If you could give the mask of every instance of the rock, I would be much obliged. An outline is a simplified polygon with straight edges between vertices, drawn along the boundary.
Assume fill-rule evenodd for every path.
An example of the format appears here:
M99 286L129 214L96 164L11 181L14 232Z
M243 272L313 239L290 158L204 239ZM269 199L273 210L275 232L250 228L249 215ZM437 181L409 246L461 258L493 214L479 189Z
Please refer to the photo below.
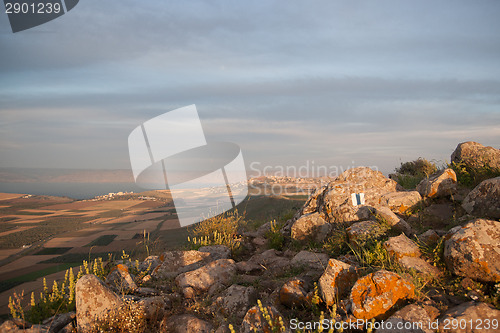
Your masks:
M411 227L405 220L401 218L391 211L388 207L380 206L370 207L371 212L377 220L381 220L383 221L393 228L402 232L408 235L412 235L414 233Z
M350 244L354 246L360 246L364 245L367 241L371 239L375 239L379 238L385 234L385 231L379 223L375 221L364 221L355 223L350 226L347 230L348 239Z
M207 252L201 252L193 250L188 251L172 251L164 252L159 258L162 262L159 266L155 268L152 274L153 278L169 278L174 277L181 273L199 268L211 260L211 254Z
M317 211L316 213L307 214L302 216L292 225L291 230L291 237L296 240L301 241L313 240L319 242L323 241L328 235L331 230L331 225L324 220Z
M439 328L440 332L453 333L498 333L498 325L495 329L492 323L495 319L497 323L500 321L500 311L485 303L467 302L452 308L445 313L439 320ZM458 327L454 329L453 324L454 319L456 324L458 322ZM490 324L488 329L486 325L487 321Z
M398 274L384 270L380 270L367 275L357 280L351 291L350 297L352 308L351 310L354 316L359 319L384 319L388 317L392 308L397 305L401 305L406 299L414 297L415 286L398 275Z
M449 168L435 173L429 177L424 179L418 184L416 189L423 197L434 198L447 196L451 195L456 191L457 183L457 178L455 172Z
M198 318L196 316L189 314L184 314L182 315L176 315L172 316L167 319L167 332L176 333L209 333L213 331L213 326L208 322Z
M305 288L306 283L304 280L297 278L293 278L284 284L281 288L279 292L279 299L280 303L291 308L293 307L297 307L305 305L308 303L307 292Z
M128 267L121 264L119 264L113 268L106 278L106 283L114 289L119 292L126 292L136 290L137 286L133 278L129 272Z
M412 257L406 256L398 259L398 263L403 267L407 269L413 269L418 272L424 274L428 275L429 277L433 278L437 277L441 275L439 269L429 263L422 258L418 257Z
M148 256L146 259L139 264L139 270L141 271L145 271L149 269L149 271L152 271L161 264L161 262L159 258L159 256Z
M231 249L224 245L212 245L210 246L203 246L198 249L199 252L208 253L212 254L211 255L211 260L225 259L230 259L231 257Z
M236 265L232 259L219 259L195 270L180 274L175 280L177 285L183 292L185 297L190 298L198 294L208 292L210 288L216 285L223 285L228 284L236 272Z
M50 329L49 329L48 333L58 333L74 320L76 317L76 313L74 312L68 312L70 313L66 313L54 316L43 321L43 324L48 325L49 325Z
M481 219L476 219L461 227L457 227L452 229L445 242L444 253L444 260L449 270L457 275L485 282L500 282L500 222L491 220Z
M270 333L275 331L272 331L258 306L255 306L248 310L245 316L241 325L240 333L251 333L255 332ZM276 308L272 306L267 306L262 308L269 314L271 322L273 323L273 327L280 327L280 321L284 325L282 316Z
M489 179L482 182L477 186L467 195L462 204L462 207L470 214L481 217L496 219L500 219L500 176L495 178Z
M381 196L380 201L381 204L390 208L394 212L401 214L405 213L409 208L411 208L420 202L423 199L418 191L401 191L399 192L393 192L387 193Z
M419 241L425 243L423 244L430 245L435 244L439 241L440 237L434 230L430 229L418 236Z
M249 274L254 274L262 272L265 268L260 265L252 262L246 261L239 261L241 262L236 262L236 266L238 273Z
M384 328L375 330L376 333L393 333L397 332L412 333L431 333L435 331L430 326L432 320L424 308L414 304L409 304L395 313L386 321L385 320ZM401 330L397 328L401 326Z
M252 286L247 287L235 284L231 286L220 295L220 296L216 298L213 307L213 312L222 314L226 318L234 316L240 320L242 320L246 313L249 308L256 302L257 296L256 290Z
M75 293L78 330L80 332L90 332L93 324L97 320L102 320L108 312L117 310L123 303L122 299L112 291L98 278L94 275L90 274L81 277L76 284L76 289Z
M417 244L415 243L403 234L399 236L395 237L391 237L384 243L384 247L387 251L390 256L397 260L404 257L420 257L422 254Z
M317 212L323 215L326 221L332 223L350 223L361 220L357 212L364 205L353 205L351 197L352 194L364 193L365 204L371 206L379 205L381 196L390 192L394 192L400 187L396 182L385 177L381 172L365 167L358 167L347 170L327 185L317 190L309 199L301 210L301 215Z
M293 267L299 268L302 267L307 268L313 270L319 270L324 271L327 266L329 258L327 254L323 253L319 253L307 251L303 250L297 254L291 259L290 264Z
M159 296L154 296L139 300L136 304L141 310L144 314L144 317L148 320L155 322L162 319L164 317L166 308L168 303L163 297Z
M358 277L358 273L355 267L341 261L334 259L329 259L327 268L319 279L318 283L323 301L330 307L346 296Z
M449 225L454 218L456 214L454 207L451 203L445 203L443 204L433 204L423 210L421 217L423 222L427 225L440 225L445 226Z
M451 157L451 162L460 163L464 164L469 167L475 169L487 168L492 169L500 169L500 150L496 149L492 147L486 147L478 143L471 141L468 142L460 143L452 154Z
M290 263L290 259L278 255L279 252L273 249L271 249L262 253L252 256L248 261L248 262L263 266L268 272L275 270L282 270L289 267Z

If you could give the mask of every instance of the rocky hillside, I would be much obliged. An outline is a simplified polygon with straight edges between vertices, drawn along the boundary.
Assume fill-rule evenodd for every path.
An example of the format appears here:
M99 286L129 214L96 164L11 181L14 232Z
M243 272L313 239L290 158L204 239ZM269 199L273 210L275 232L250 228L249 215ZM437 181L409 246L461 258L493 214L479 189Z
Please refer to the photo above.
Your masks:
M299 331L320 332L500 332L500 203L499 150L474 143L463 143L451 154L452 168L443 169L423 179L414 190L405 190L395 181L376 171L363 167L348 170L333 181L315 191L303 207L289 221L267 222L256 230L241 232L234 240L238 246L208 245L192 250L169 251L135 263L127 258L107 263L110 272L100 278L92 273L81 276L75 286L76 312L59 314L34 326L21 319L6 321L0 328L0 332L71 332L78 328L78 332L285 332ZM498 175L482 181L472 189L461 185L460 177L480 169L477 175Z

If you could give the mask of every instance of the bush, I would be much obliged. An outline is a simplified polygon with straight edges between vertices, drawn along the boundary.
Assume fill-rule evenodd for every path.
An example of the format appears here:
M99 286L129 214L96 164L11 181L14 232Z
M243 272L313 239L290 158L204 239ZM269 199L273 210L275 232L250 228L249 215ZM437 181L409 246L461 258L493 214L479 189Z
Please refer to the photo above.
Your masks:
M421 157L416 160L408 162L402 163L400 167L396 168L396 172L402 174L415 176L422 177L427 177L434 173L438 170L437 166L433 163L424 158Z
M397 173L396 180L403 188L408 189L415 189L421 180L438 171L437 167L434 163L430 162L426 159L422 158L417 158L419 159L413 161L402 163L400 167L395 169Z
M266 233L266 237L269 241L269 244L270 248L278 250L282 250L284 246L285 237L284 236L279 230L283 227L283 223L279 223L279 224L274 220L270 222L271 229Z
M476 167L470 165L464 162L453 162L447 166L452 169L453 169L457 176L457 181L462 185L471 188L473 188L483 181L487 179L494 178L500 176L500 169L492 168L488 166Z

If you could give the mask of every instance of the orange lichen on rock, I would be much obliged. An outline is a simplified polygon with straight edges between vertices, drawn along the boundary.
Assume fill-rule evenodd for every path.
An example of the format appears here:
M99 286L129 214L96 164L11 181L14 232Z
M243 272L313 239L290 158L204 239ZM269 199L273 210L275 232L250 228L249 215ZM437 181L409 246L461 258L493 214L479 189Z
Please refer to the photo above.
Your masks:
M352 305L352 312L355 317L359 319L386 319L390 314L390 310L396 305L401 303L408 298L413 298L415 289L414 285L395 273L384 270L380 270L359 279L352 288L350 297Z

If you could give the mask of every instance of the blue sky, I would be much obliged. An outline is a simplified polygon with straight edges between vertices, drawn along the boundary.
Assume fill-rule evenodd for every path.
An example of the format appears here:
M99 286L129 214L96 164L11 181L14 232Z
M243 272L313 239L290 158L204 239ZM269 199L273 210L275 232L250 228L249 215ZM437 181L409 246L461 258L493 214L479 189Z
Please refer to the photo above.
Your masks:
M317 165L334 166L370 165L388 173L402 162L422 156L444 164L458 143L471 140L500 148L500 1L494 1L292 1L191 1L83 0L67 15L36 28L12 34L5 14L0 14L0 167L130 168L126 138L135 127L146 120L178 107L196 104L208 139L235 142L241 146L247 164L257 162L262 166L300 166L312 161Z

